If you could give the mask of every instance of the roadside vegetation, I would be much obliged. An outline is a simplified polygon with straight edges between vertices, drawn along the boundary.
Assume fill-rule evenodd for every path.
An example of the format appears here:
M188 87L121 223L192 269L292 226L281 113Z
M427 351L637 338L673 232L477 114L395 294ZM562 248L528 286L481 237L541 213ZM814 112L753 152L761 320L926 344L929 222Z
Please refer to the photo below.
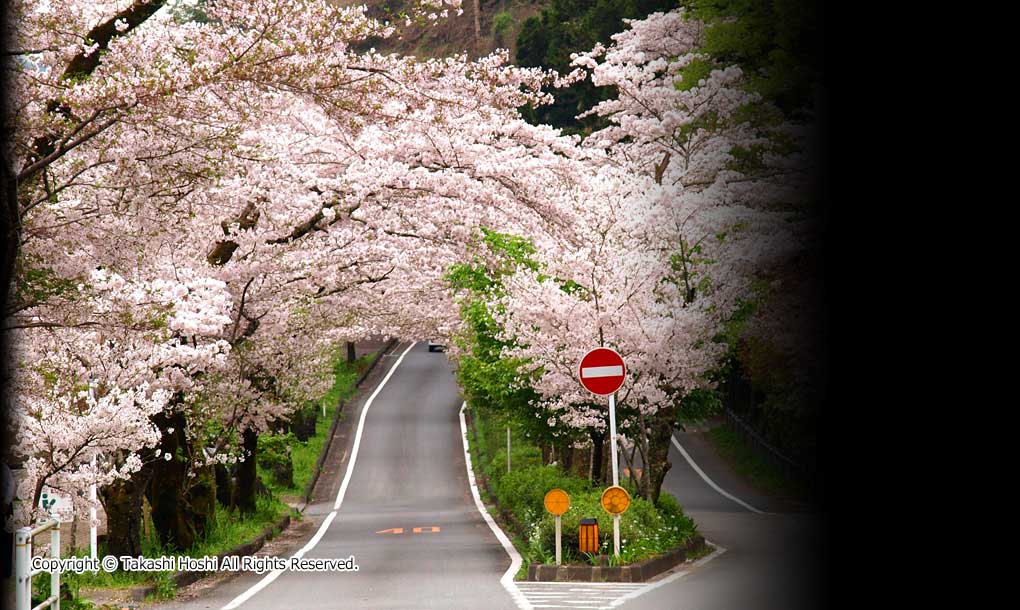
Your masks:
M275 433L261 436L259 440L258 493L255 500L256 511L249 513L221 506L213 514L202 534L190 548L181 550L161 543L147 510L143 519L142 556L151 557L182 555L196 557L217 555L254 539L290 511L292 518L300 518L300 513L291 505L302 501L305 487L310 481L340 400L347 400L354 393L356 379L369 365L372 356L364 356L352 362L347 362L343 349L338 349L333 363L334 384L321 400L296 413L290 422L280 426ZM155 585L154 599L172 599L176 592L170 573L158 572L137 572L118 570L112 573L65 573L61 578L62 608L72 609L93 607L91 602L81 597L82 592L97 589L125 589L146 585ZM39 574L33 580L33 605L40 603L49 595L49 574ZM308 426L309 422L315 431L303 440L293 430L296 424ZM278 476L281 471L291 472L289 482L282 482ZM88 556L89 549L74 549L73 556ZM107 554L106 544L101 542L98 553L101 558ZM321 417L323 405L327 416Z
M720 455L728 462L735 472L745 478L754 486L771 495L807 500L810 496L810 490L802 483L786 476L777 468L765 460L748 446L730 426L722 424L708 430L706 435Z
M600 547L598 555L610 555L610 565L628 564L650 558L687 543L697 534L696 525L671 495L663 491L655 504L638 496L632 482L622 479L621 483L632 495L631 507L620 517L621 553L618 563L613 556L613 518L601 508L599 501L603 489L586 477L567 471L558 463L544 463L541 449L511 424L511 469L507 473L506 436L507 420L493 410L475 406L470 409L472 424L469 430L469 440L473 463L480 480L484 480L500 515L510 530L509 534L524 559L520 578L531 563L551 564L555 562L555 518L544 509L543 500L546 493L553 488L563 489L570 496L570 507L561 518L562 534L562 559L564 563L598 563L597 555L579 553L579 523L581 518L597 518Z

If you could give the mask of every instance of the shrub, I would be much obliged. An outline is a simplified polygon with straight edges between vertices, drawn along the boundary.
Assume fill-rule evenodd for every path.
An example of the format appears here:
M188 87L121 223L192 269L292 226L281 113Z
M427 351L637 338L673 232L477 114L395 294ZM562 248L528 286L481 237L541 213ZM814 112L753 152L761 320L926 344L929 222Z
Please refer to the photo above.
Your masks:
M513 22L513 16L507 11L503 11L498 13L494 16L492 29L494 38L498 44L506 44L507 34Z
M292 433L287 434L261 435L258 439L258 465L272 472L274 482L278 485L290 488L293 484L293 465L291 457L291 444L297 441Z

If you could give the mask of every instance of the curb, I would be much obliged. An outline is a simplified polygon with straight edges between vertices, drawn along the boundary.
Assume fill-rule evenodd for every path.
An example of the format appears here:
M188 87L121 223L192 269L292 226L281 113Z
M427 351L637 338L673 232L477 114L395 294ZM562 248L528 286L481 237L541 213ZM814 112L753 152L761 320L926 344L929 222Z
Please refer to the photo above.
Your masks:
M254 539L217 555L218 561L227 556L250 556L262 548L264 544L283 532L291 523L291 514L287 513L275 523L266 527L261 534ZM337 405L327 438L316 464L312 477L306 485L303 495L305 504L298 512L302 513L308 502L320 475L323 464L330 450L336 429L341 419L341 415L345 404L341 398ZM215 572L182 571L174 574L169 578L177 588L189 585ZM374 369L383 355L399 343L399 339L390 339L376 354L366 369L356 381L353 387L358 388ZM157 590L155 584L132 590L131 596L134 601L142 601Z
M605 566L529 564L526 580L516 582L645 582L687 560L688 555L699 552L706 548L706 542L701 534L696 534L687 544L670 550L662 554L634 564L611 567ZM489 485L488 477L482 472L477 477L479 487L483 489L491 500L495 512L494 516L509 530L519 537L524 528L517 517L503 507ZM473 413L465 412L470 432L475 434Z
M338 402L326 440L315 466L312 477L306 485L302 495L306 507L310 499L312 493L320 475L323 465L330 450L345 404L342 397ZM366 369L355 382L354 387L358 388L375 368L382 356L399 343L398 339L390 339L377 353ZM303 512L303 506L299 512Z
M703 550L707 546L702 535L696 535L686 545L634 564L611 567L606 566L533 564L529 565L527 581L538 582L645 582L662 573L686 561L689 554Z
M266 527L260 535L253 540L216 555L218 562L224 557L233 555L242 556L252 555L263 547L265 543L283 532L291 524L291 516L288 512L276 523ZM215 572L182 571L174 574L170 578L177 588L189 585ZM132 590L131 596L134 601L142 601L151 594L155 593L157 585L150 585Z

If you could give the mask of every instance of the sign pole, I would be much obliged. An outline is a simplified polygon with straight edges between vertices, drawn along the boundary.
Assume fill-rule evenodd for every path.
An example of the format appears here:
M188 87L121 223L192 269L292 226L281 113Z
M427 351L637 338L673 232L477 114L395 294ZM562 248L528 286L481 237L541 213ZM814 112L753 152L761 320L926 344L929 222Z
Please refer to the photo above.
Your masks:
M97 529L96 525L97 519L96 511L97 493L97 487L94 482L90 485L89 494L90 503L89 512L89 524L90 556L93 560L97 559ZM92 463L93 469L95 469L97 457L94 455L92 458Z
M615 393L609 395L610 432L611 436L611 446L613 485L619 486L618 469L617 438L616 431L615 400ZM615 515L613 519L614 553L618 559L620 552L620 537L619 516Z
M555 519L555 530L556 552L556 564L557 566L561 565L561 516L556 514Z
M97 516L96 512L97 494L97 484L94 482L90 484L89 493L90 506L89 507L89 534L90 556L93 560L97 560ZM90 398L93 404L93 409L95 404L94 380L90 379L89 390ZM92 476L95 478L96 467L97 463L97 455L92 455L91 464L93 471ZM72 540L72 547L76 541Z
M579 364L579 378L583 387L594 394L609 397L611 457L613 488L619 488L619 475L615 405L615 392L621 388L626 378L626 364L618 352L608 348L600 347L591 350L584 355ZM614 553L619 558L620 549L619 515L614 517ZM607 512L616 513L607 509Z

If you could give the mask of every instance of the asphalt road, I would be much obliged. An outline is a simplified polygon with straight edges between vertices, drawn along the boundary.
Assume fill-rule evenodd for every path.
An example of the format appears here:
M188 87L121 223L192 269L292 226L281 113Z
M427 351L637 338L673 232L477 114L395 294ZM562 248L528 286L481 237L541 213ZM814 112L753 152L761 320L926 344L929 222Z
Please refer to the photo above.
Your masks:
M345 558L354 554L359 572L285 572L238 606L235 601L263 579L251 573L212 581L200 594L158 605L159 610L218 610L231 603L245 610L282 609L420 609L429 608L511 610L516 605L498 581L511 561L477 511L468 487L458 417L461 400L446 356L428 352L425 343L414 345L374 400L367 415L354 470L340 510L305 558ZM824 517L794 503L761 495L738 478L699 434L676 433L676 437L701 470L721 488L760 512L753 511L713 489L673 446L664 489L675 495L708 540L726 550L703 564L682 566L647 586L633 585L606 586L519 584L535 607L617 607L626 610L806 610L824 607L821 586L825 556ZM333 444L344 452L336 470L323 472L313 503L305 509L305 535L290 551L302 546L330 513L348 463L356 426L352 425ZM409 344L404 342L382 361L378 380ZM366 395L346 413L346 422L356 422L364 406ZM621 604L620 596L639 594Z
M359 572L285 572L238 607L245 610L314 609L462 609L511 610L515 603L498 581L511 561L479 514L469 493L458 416L461 400L445 354L428 352L424 341L411 349L373 402L367 415L354 470L340 510L318 543L303 557L308 558L346 558L354 554ZM244 575L228 580L192 600L163 606L167 608L221 608L261 580L255 575ZM334 495L324 502L307 507L307 518L320 519L332 510ZM383 363L389 367L409 344L402 343Z
M675 437L698 467L721 489L761 512L757 513L722 495L705 481L674 446L670 453L671 468L664 483L664 489L675 496L709 541L726 549L720 555L698 567L685 569L688 573L619 606L625 610L677 609L690 610L813 610L825 607L825 517L796 502L768 497L757 492L736 476L700 433L678 433Z

